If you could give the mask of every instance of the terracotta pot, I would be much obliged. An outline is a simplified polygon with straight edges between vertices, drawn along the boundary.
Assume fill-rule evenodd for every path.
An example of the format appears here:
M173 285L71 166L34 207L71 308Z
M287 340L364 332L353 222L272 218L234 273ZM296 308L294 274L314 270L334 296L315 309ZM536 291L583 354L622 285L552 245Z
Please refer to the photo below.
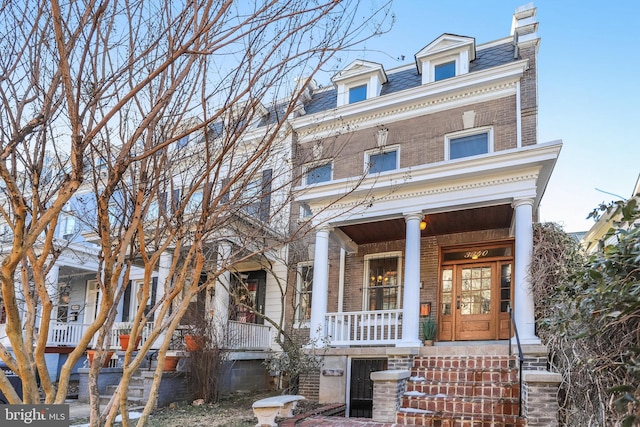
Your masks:
M87 350L87 354L89 361L90 366L93 362L94 357L98 352L95 350ZM111 358L115 352L113 351L108 351L105 360L103 364L103 367L108 367Z
M163 371L175 371L180 358L179 356L172 356L168 355L165 358Z
M129 342L130 338L130 335L126 334L121 334L120 336L119 334L120 345L122 350L126 350L128 347ZM141 337L139 336L136 340L134 350L137 350L141 341Z
M199 351L203 349L204 345L204 337L200 336L189 335L185 335L184 339L185 337L186 350L192 352Z
M424 340L424 346L432 346L434 345L434 341L432 340Z

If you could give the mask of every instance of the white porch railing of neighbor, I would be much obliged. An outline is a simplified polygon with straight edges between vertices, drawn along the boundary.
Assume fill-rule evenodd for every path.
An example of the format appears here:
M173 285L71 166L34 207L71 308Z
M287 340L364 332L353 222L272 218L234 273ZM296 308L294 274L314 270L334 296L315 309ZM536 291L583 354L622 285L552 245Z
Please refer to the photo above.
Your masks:
M69 323L52 321L50 324L47 342L47 346L53 347L60 346L76 346L89 326L88 324L73 323ZM115 327L111 331L111 348L119 350L120 348L119 335L122 331L122 329ZM142 343L149 337L150 332L153 328L154 324L150 322L145 325L142 334ZM94 347L97 339L97 334L92 340L89 347Z
M234 321L229 321L228 323L227 338L228 348L235 350L268 350L270 347L270 326L257 324Z
M88 324L70 323L51 321L48 334L47 342L47 346L57 347L55 346L76 346L89 325Z
M373 345L385 345L397 343L401 339L402 309L396 310L387 310L352 312L330 313L326 314L326 335L330 346Z

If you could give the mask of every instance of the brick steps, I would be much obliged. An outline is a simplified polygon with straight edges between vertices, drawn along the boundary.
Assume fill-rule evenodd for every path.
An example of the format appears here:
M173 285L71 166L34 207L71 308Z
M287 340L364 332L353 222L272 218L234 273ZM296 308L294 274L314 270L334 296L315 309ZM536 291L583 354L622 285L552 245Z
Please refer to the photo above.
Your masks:
M414 358L414 363L400 409L396 416L397 424L410 425L442 427L526 427L526 420L518 416L519 408L519 393L518 372L515 359L505 356L422 356Z

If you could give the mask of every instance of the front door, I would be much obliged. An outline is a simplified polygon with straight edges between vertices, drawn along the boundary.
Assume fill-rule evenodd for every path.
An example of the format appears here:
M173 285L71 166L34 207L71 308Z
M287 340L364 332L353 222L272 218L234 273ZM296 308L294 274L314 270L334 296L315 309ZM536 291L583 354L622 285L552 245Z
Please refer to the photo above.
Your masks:
M503 256L506 252L510 256L510 246L488 250L460 252L476 254L474 257L458 259L441 267L440 299L439 310L439 339L444 341L509 339L509 320L508 309L512 298L511 273L512 258ZM485 254L485 259L481 259L481 254Z

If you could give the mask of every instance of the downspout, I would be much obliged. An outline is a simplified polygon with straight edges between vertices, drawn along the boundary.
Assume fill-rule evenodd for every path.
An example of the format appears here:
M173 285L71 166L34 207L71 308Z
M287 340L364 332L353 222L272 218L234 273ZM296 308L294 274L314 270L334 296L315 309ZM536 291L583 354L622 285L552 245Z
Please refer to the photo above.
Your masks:
M517 147L520 148L522 147L522 137L521 130L522 126L521 122L522 120L521 113L522 113L521 108L521 83L519 79L516 83L516 137Z
M340 251L339 277L338 287L338 305L337 312L343 312L344 285L344 281L346 260L346 252L344 248L341 248Z

